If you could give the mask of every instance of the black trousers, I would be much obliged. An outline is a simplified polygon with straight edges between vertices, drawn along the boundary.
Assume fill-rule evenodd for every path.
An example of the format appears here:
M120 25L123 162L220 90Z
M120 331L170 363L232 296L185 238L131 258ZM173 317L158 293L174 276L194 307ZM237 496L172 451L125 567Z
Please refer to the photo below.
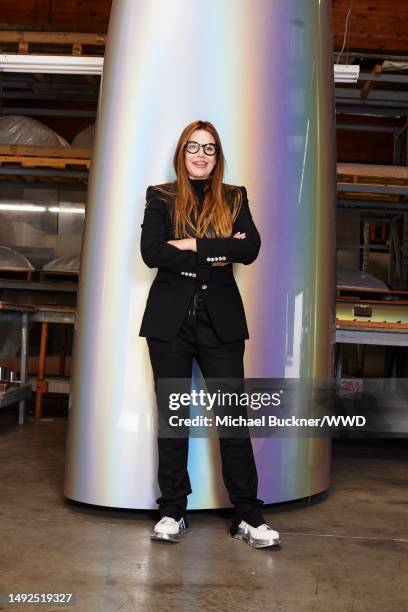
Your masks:
M147 341L155 384L160 377L171 378L192 378L193 355L197 360L204 378L244 378L243 358L245 347L245 339L224 343L215 332L203 299L193 300L189 310L176 337L169 341L147 337ZM230 530L233 535L239 522L243 519L255 528L265 522L262 512L263 501L257 498L258 478L251 440L249 437L233 438L219 437L222 466L222 475L231 502L235 509L235 518ZM189 438L166 438L158 437L158 479L161 495L157 500L160 515L173 517L178 521L182 516L186 522L187 495L192 492L187 466Z

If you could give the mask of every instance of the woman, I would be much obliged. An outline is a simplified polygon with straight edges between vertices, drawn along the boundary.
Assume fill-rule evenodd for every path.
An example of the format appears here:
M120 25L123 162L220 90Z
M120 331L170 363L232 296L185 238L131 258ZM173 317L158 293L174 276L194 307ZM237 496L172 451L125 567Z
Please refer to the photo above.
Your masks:
M204 377L244 378L243 358L248 331L242 300L233 274L232 263L239 262L248 265L257 258L261 242L250 212L245 188L223 184L224 158L219 135L211 122L197 121L187 126L181 134L174 156L176 182L148 188L141 238L141 255L147 266L159 269L150 289L139 335L147 338L156 391L158 378L191 378L193 355L197 360ZM258 548L279 545L279 533L267 525L261 510L263 502L257 498L257 473L250 437L238 438L219 438L224 482L235 511L235 518L229 530L230 535ZM187 495L192 492L187 468L188 454L188 438L172 438L158 437L159 464L158 479L161 495L157 500L161 518L155 526L151 538L179 542L188 527L186 516Z

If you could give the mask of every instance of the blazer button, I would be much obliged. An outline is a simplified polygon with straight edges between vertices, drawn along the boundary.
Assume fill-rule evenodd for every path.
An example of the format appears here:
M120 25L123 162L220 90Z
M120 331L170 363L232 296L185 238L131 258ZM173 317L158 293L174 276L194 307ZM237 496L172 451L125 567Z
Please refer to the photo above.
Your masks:
M192 276L195 277L196 277L196 273L192 273Z
M205 290L206 288L207 290L207 285L203 284L201 287L201 289Z

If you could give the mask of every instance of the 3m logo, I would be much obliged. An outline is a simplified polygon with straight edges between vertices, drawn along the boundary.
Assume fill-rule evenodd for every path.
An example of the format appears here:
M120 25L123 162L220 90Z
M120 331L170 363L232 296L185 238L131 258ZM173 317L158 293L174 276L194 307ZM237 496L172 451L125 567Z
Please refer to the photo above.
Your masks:
M341 393L362 393L363 389L363 379L349 378L341 378L339 388Z

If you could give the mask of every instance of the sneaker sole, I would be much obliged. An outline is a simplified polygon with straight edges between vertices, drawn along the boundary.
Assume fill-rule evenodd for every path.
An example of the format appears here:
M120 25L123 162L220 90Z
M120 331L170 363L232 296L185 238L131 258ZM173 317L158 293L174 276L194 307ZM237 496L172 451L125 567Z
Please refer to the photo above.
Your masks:
M271 540L255 540L249 535L236 533L232 538L240 540L246 542L250 546L257 549L262 548L271 548L276 546L280 546L281 542L279 538Z
M188 529L181 529L179 533L177 534L167 534L155 531L152 532L150 536L151 540L157 540L168 543L179 543L187 530Z

